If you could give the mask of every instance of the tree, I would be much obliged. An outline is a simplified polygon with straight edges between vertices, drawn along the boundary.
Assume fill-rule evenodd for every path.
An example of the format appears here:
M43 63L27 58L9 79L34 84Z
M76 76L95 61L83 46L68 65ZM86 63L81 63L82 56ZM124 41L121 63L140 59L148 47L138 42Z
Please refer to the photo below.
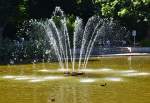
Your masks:
M99 3L101 8L101 14L106 17L112 17L118 19L124 19L128 18L130 23L132 21L131 18L132 18L134 23L145 22L149 23L150 21L150 13L149 15L150 9L150 0L97 0L96 3Z
M136 29L140 28L141 31L138 32L143 32L147 31L144 29L147 28L150 26L150 0L96 0L96 3L99 4L100 9L101 7L100 13L102 16L107 17L112 17L117 20L121 21L121 23L122 23L130 29Z
M0 14L1 12L0 19L0 23L3 24L6 22L19 22L25 19L26 17L27 19L27 13L28 15L27 10L27 4L28 0L18 0L20 1L12 0L1 0L0 3Z
M5 36L14 37L14 36L16 32L16 26L23 21L28 17L27 8L27 4L28 0L18 0L20 1L12 0L0 0L0 15L1 13L0 18L0 28L4 29L2 30L1 31L1 35L2 33L5 38Z

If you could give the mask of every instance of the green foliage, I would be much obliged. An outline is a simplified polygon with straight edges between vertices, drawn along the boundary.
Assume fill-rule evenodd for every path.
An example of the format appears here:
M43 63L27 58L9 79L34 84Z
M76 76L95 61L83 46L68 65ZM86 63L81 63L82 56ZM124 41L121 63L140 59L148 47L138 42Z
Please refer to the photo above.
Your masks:
M11 22L15 23L22 22L26 17L27 19L27 6L28 8L27 4L28 0L18 0L20 1L12 0L0 0L0 13L1 11L0 19L0 23L4 23L5 24L7 22Z
M96 4L99 5L100 10L99 13L100 14L104 17L110 18L110 17L114 18L114 19L119 21L130 30L132 30L134 29L138 31L138 34L137 39L139 40L143 39L139 37L144 37L146 35L146 31L149 29L150 25L150 0L96 0Z
M109 16L116 18L132 18L136 19L135 22L150 22L150 13L149 15L150 9L150 0L104 0L106 1L102 0L96 0L96 4L97 3L99 4L101 8L101 12L103 16L107 17L111 17Z
M110 5L108 4L104 5L103 3L101 11L103 16L113 16L113 14L114 8Z
M1 12L0 19L0 26L6 24L10 23L16 26L20 24L24 21L30 19L41 19L50 18L54 9L56 6L60 6L68 16L67 23L67 25L69 29L70 34L73 30L73 21L75 20L75 16L78 16L83 19L83 24L84 22L85 24L89 17L93 16L98 14L103 17L109 18L111 17L117 20L121 21L121 23L131 29L136 29L138 23L140 25L150 25L150 0L16 0L0 0L0 14ZM59 26L59 19L57 16L54 21L58 23ZM10 35L14 35L16 34L12 34ZM142 27L145 28L144 26Z
M76 0L77 4L80 4L82 1L83 0Z
M67 18L67 26L69 34L72 34L73 35L74 28L75 16L73 15L68 15Z
M64 19L66 19L66 23L68 31L70 35L73 35L74 27L75 17L72 13L72 15L66 15L68 16ZM62 27L61 26L60 20L65 18L61 17L62 16L53 16L53 18L52 18L58 28Z
M61 26L60 21L62 18L59 16L55 16L52 18L58 28L59 27Z
M122 17L128 14L129 14L129 10L127 8L123 8L118 12L118 16Z
M21 20L21 21L25 20L28 16L28 0L21 0L19 4L18 5L18 13L19 17Z

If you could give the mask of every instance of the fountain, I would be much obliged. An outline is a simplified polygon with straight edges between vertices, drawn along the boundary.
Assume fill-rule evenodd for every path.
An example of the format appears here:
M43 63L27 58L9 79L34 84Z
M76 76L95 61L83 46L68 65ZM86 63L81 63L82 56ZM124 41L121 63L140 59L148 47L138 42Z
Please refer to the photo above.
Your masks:
M71 34L69 34L67 26L67 19L60 7L56 7L54 13L53 11L53 15L50 19L42 20L30 20L30 23L35 25L39 25L42 30L46 35L46 39L48 40L49 44L52 48L51 49L55 54L58 60L61 70L64 70L64 74L73 76L85 74L82 71L81 73L81 69L86 69L87 64L93 47L96 42L97 38L100 38L98 42L103 41L101 40L102 38L104 42L105 41L113 42L111 41L109 41L113 38L118 39L124 37L119 34L124 35L121 31L123 29L119 29L121 30L118 33L114 32L113 36L110 36L114 30L113 26L117 25L115 24L111 18L110 22L108 19L103 19L96 15L91 17L84 26L82 19L78 17L76 17L74 24L73 40L71 40ZM71 61L71 66L69 66L69 64ZM123 30L125 29L124 27Z

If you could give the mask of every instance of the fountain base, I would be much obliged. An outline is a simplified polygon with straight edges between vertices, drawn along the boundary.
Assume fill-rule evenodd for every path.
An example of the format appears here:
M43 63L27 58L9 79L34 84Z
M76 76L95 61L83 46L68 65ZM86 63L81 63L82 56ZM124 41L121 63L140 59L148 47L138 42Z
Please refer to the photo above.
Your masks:
M82 72L71 72L67 71L69 72L64 72L64 75L67 76L77 76L85 74Z

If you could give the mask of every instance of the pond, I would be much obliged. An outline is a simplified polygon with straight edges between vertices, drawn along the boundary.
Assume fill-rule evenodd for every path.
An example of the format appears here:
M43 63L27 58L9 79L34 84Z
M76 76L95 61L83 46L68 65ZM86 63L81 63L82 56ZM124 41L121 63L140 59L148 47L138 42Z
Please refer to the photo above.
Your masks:
M39 63L35 64L17 65L8 65L0 66L0 103L150 103L150 98L149 100L150 94L150 56L116 56L112 57L107 57L91 58L87 65L87 69L80 70L86 74L79 76L65 76L62 70L58 69L59 67L57 63Z

